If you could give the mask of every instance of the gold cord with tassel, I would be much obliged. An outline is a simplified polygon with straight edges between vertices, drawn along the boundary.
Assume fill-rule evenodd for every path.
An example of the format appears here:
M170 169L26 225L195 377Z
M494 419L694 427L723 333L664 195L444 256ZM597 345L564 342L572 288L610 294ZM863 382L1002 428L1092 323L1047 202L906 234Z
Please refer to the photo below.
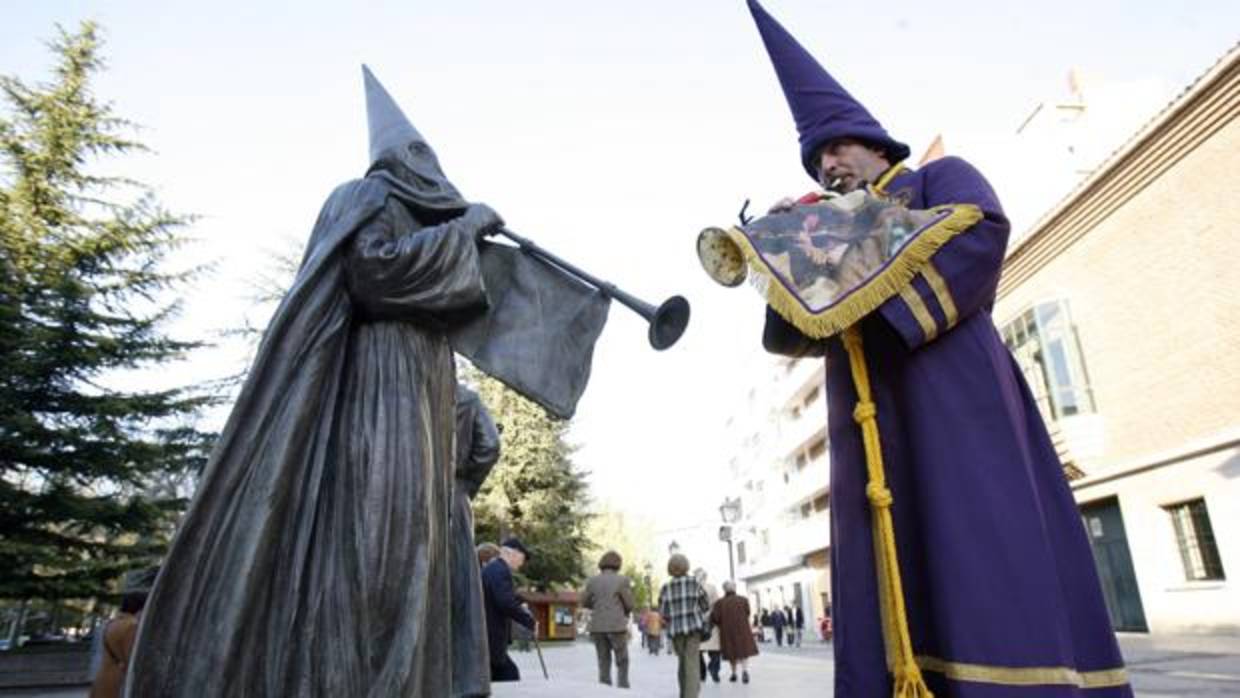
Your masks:
M888 667L893 677L893 698L933 698L913 654L902 587L891 508L893 499L886 483L875 405L872 397L860 329L855 325L845 330L842 337L848 356L858 398L853 417L861 428L868 476L866 493L871 505L873 535L880 609Z

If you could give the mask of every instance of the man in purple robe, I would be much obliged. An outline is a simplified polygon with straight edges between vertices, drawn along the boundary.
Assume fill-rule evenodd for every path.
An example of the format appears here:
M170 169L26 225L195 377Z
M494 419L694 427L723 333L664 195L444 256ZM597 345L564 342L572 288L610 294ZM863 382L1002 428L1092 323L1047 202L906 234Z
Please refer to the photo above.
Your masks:
M768 308L763 341L766 349L784 356L826 356L832 487L832 606L834 614L835 696L873 698L886 695L979 698L1119 697L1132 695L1075 504L1036 404L990 317L1010 226L997 199L983 176L961 158L942 158L916 171L903 165L909 147L895 140L754 0L747 0L799 128L802 163L809 175L841 192L867 187L921 210L943 204L974 204L983 219L941 245L912 281L850 329L869 375L868 397L857 387L855 359L839 337L814 341ZM871 508L889 508L894 529L898 608L882 600L891 594L889 557L877 560ZM886 485L867 488L867 457L873 459L879 444ZM859 426L877 416L877 439L866 448Z

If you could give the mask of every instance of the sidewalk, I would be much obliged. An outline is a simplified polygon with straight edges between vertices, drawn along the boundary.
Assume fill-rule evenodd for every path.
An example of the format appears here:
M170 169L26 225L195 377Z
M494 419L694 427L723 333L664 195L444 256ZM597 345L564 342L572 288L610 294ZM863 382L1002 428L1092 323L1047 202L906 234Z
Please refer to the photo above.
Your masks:
M1240 636L1156 636L1122 633L1118 636L1129 674L1130 680L1140 698L1163 698L1196 696L1240 696Z
M543 653L551 680L544 680L536 653L510 652L523 675L520 683L494 684L493 691L495 698L604 698L620 696L627 698L675 698L678 694L676 676L677 658L663 653L653 657L634 640L630 645L630 690L622 692L597 682L595 650L588 641L580 640L574 643L543 646ZM759 645L760 655L750 661L751 684L728 682L730 670L725 662L720 671L722 681L716 685L708 678L702 687L701 698L758 698L830 695L833 681L833 666L828 645L815 644L815 649L805 645L801 650L781 648L768 652L768 645Z
M1119 639L1128 667L1130 680L1137 698L1216 698L1240 696L1240 637L1170 636L1120 635ZM677 695L675 680L675 658L664 654L654 658L642 651L637 643L632 643L630 677L633 689L623 694L596 683L594 649L587 642L543 648L551 680L544 680L535 653L512 653L525 679L520 683L495 685L495 698L537 697L542 698L590 698L623 695L635 698L673 698ZM727 683L728 668L723 667L723 684L704 683L701 697L783 696L787 698L814 695L830 696L833 677L832 647L829 643L807 642L800 648L779 647L772 643L759 644L760 655L751 662L751 685Z

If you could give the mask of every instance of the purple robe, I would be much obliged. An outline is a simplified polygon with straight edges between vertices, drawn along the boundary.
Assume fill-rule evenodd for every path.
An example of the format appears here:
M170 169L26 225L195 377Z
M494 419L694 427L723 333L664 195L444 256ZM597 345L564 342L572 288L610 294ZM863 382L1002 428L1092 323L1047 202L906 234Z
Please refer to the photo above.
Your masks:
M941 247L932 258L932 269L915 277L911 287L859 322L875 401L886 475L894 499L893 518L913 651L935 698L1132 697L1078 510L1033 397L990 317L1010 226L991 187L975 169L960 158L946 158L893 177L885 191L917 209L956 202L979 205L985 218ZM825 341L831 463L832 605L834 612L835 696L874 698L891 695L880 617L864 450L859 426L852 417L857 395L844 346L838 336ZM764 344L771 351L791 356L822 355L824 343L808 340L768 308Z

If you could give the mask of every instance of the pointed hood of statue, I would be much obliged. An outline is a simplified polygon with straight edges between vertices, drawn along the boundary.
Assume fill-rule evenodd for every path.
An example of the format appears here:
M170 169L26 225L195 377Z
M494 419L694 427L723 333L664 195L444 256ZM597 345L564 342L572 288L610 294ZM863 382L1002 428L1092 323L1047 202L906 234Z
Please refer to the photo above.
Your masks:
M780 82L797 127L803 166L813 179L818 180L818 168L814 158L824 144L836 138L853 138L881 147L893 164L907 158L910 153L908 146L892 138L875 118L834 79L808 51L755 0L746 0Z
M370 159L373 164L388 150L402 149L415 142L425 143L425 139L413 126L399 106L367 66L363 65L363 70L369 131Z
M461 209L468 205L443 172L433 150L422 135L417 131L399 106L367 66L363 65L363 71L369 131L370 165L367 176L381 176L392 184L407 202L425 208L444 210Z

